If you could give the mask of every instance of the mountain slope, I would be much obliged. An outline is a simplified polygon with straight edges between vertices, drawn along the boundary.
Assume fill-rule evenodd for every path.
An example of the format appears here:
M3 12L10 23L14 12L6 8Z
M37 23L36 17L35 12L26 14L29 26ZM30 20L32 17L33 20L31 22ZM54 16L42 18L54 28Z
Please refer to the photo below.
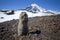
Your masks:
M35 32L33 31L38 30L42 32L39 34L37 34L33 33L35 34L30 34L26 36L21 36L21 40L60 40L60 15L55 15L57 16L49 16L37 17L29 18L28 21L29 32ZM8 40L15 40L17 36L16 37L17 30L16 32L18 24L18 20L12 20L10 21L5 22L1 23L0 24L0 29L1 27L0 32L1 35L0 36L1 40L5 40L3 39ZM20 38L19 36L18 38ZM3 31L2 32L2 30L3 30Z
M19 17L21 13L22 12L26 12L28 16L28 17L32 17L41 16L47 16L56 15L60 14L60 12L53 11L44 9L45 8L40 7L36 4L31 4L30 6L25 8L26 9L21 10L0 10L0 24L2 22L9 21L15 19L19 19ZM11 12L13 11L13 13Z

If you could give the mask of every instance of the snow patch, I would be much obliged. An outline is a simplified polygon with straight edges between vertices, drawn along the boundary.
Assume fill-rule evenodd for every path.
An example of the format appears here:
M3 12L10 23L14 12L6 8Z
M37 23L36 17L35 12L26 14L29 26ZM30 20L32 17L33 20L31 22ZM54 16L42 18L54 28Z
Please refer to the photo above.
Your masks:
M0 12L0 24L2 22L9 21L15 19L19 19L19 17L21 13L22 12L26 12L28 16L28 17L32 17L41 16L46 16L51 15L53 14L48 14L40 12L38 13L34 13L36 14L26 11L21 10L19 11L15 11L13 15L7 15L2 12ZM2 20L1 17L4 17Z

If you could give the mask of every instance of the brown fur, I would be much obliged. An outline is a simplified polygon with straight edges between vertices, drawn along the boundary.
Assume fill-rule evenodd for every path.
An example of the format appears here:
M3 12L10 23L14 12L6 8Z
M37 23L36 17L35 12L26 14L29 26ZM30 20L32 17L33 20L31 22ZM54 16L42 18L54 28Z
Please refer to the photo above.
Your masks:
M28 31L28 14L27 16L26 12L22 12L20 15L19 19L18 30L18 36L21 35L27 35Z

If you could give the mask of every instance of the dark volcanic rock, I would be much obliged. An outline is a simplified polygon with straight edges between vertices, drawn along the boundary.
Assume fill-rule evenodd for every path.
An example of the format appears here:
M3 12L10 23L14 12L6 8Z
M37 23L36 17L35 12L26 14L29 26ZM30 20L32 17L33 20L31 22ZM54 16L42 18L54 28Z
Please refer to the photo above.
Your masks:
M39 34L30 34L26 36L21 36L19 38L21 37L21 40L60 40L60 15L55 15L57 16L51 16L39 17L29 18L28 23L29 28L29 32L33 32L37 30L40 30L42 32ZM17 34L17 30L18 20L12 20L7 22L1 23L0 24L0 39L3 40L15 40L16 38L15 39L15 34Z
M14 14L14 10L10 11L12 12L6 13L5 14L9 15L13 15Z

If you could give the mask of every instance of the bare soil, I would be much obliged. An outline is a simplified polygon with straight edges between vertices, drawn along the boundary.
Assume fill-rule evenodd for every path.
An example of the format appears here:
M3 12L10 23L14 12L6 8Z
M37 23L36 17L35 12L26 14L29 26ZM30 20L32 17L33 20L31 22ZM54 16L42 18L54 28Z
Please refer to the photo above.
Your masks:
M17 37L17 30L18 22L19 22L17 18L17 20L13 20L1 23L0 24L0 40L60 40L60 15L57 15L53 16L47 16L39 17L29 18L28 25L29 32L32 32L25 36L24 35L22 36ZM36 31L37 30L41 32L39 33L34 31Z

